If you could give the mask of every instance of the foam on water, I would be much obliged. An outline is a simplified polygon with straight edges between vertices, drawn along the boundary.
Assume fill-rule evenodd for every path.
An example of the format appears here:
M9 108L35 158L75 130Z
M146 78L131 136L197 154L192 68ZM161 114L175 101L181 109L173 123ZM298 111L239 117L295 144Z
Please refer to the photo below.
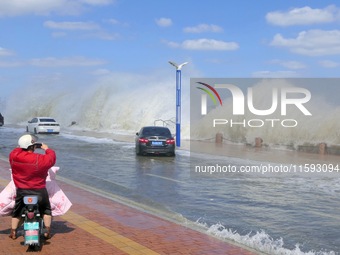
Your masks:
M269 236L266 232L262 230L258 232L254 233L250 233L245 235L241 235L235 231L226 228L220 224L215 224L210 227L207 232L216 236L220 238L224 238L235 241L235 242L243 244L247 246L266 253L273 255L333 255L337 254L333 251L311 251L305 252L301 251L299 244L296 244L293 250L288 249L284 247L284 242L281 238L275 240Z
M98 143L102 144L105 143L110 144L116 142L111 139L107 138L100 138L85 136L80 136L68 134L61 134L61 136L65 137L65 138L78 140L90 143L94 143L94 144Z

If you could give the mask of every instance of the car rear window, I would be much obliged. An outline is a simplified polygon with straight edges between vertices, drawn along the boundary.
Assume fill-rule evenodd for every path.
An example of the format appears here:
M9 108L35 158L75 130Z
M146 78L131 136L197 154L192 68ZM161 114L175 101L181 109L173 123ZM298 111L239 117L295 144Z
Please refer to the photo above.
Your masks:
M165 128L149 127L148 128L144 128L142 133L143 133L144 136L154 135L156 136L160 136L171 137L171 133L169 129Z
M40 119L40 122L56 122L54 119L50 118L44 118Z

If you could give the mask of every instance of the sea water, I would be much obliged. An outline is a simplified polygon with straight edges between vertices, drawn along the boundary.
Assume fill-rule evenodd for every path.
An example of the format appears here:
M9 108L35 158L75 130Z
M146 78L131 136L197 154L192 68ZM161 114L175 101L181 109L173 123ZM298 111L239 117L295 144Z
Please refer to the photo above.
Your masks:
M190 158L195 156L184 150L177 150L176 158L162 157L136 157L133 142L118 142L108 139L74 135L67 133L54 136L44 135L39 136L40 140L55 148L58 156L57 163L60 168L58 175L63 178L81 183L90 187L124 197L136 206L136 203L143 205L143 209L150 207L155 211L171 213L183 223L183 217L188 222L192 222L210 234L226 240L231 240L269 254L322 254L333 255L340 250L340 219L338 215L339 208L340 176L325 176L321 178L309 178L297 175L287 178L273 176L265 177L258 175L246 175L238 173L218 177L194 176L190 175ZM2 143L0 152L2 158L16 145L17 138L22 132L23 128L11 128L3 127L0 133ZM203 162L211 160L230 163L234 165L248 164L253 162L235 158L222 158L218 156L200 155L196 157Z

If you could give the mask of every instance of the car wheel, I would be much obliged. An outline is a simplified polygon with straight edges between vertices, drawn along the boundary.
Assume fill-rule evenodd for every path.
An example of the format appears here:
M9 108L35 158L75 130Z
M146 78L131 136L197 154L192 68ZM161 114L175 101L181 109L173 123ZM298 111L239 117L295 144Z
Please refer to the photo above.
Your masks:
M173 152L171 152L166 155L170 157L175 157L175 153Z
M144 150L139 147L139 155L140 155L144 156L148 154L144 151Z
M141 155L139 146L137 145L136 144L135 151L137 156L140 156Z

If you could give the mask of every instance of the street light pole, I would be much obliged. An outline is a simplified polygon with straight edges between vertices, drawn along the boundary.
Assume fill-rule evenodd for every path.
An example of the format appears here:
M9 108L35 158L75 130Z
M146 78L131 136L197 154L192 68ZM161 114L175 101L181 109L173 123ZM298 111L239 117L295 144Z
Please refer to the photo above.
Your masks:
M184 65L188 64L188 62L185 62L179 65L171 61L168 62L176 68L176 146L179 147L180 147L181 134L181 70Z

